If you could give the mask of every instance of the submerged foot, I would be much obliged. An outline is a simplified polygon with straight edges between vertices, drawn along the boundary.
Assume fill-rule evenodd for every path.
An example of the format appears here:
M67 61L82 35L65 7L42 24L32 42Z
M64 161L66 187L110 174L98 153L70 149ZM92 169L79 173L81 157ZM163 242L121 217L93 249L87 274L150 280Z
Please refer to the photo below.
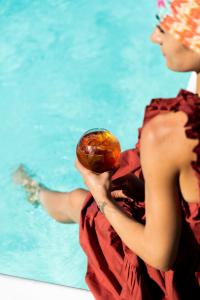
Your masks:
M19 184L23 186L26 192L28 197L28 201L32 204L39 204L39 195L42 185L41 185L34 180L32 178L25 169L25 167L21 164L16 170L13 174L13 181L17 184Z

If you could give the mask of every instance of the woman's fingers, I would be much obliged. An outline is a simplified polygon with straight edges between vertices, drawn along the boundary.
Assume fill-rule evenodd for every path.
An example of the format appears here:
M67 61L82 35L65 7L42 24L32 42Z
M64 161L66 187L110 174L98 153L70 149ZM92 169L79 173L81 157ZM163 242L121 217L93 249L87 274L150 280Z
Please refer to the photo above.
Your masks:
M111 196L114 198L128 198L123 192L122 190L116 190L111 192Z

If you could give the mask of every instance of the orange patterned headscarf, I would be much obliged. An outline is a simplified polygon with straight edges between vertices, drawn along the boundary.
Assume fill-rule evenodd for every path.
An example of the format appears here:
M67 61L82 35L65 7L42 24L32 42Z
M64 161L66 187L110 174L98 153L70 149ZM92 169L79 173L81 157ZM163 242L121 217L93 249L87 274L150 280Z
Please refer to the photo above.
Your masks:
M173 0L169 1L163 0L157 0L159 11L157 17L160 22L160 26L166 31L174 36L174 37L182 42L182 44L199 53L200 53L200 0Z

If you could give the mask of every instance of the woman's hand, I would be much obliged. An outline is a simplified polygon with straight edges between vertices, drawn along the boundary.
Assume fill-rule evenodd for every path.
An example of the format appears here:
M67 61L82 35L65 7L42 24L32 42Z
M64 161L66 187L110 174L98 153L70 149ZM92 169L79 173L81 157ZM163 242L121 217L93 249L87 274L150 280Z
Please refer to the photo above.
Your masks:
M75 167L77 168L84 180L84 182L93 196L95 200L100 199L104 199L108 198L111 199L111 178L113 174L113 172L106 172L99 174L91 171L86 168L80 163L78 159L76 159L75 163Z
M134 198L140 201L144 201L144 182L132 173L127 174L112 181L111 182L112 172L106 172L99 174L93 172L87 169L80 163L78 159L76 159L75 164L76 167L81 174L83 178L86 185L90 191L94 198L112 197L113 198Z

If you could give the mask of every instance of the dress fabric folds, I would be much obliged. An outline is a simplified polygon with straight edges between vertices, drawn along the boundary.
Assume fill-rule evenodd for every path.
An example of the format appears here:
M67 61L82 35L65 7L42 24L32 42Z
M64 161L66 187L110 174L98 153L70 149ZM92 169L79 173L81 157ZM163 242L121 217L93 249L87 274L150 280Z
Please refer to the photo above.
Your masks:
M175 98L162 98L152 99L149 105L146 105L142 127L138 129L138 141L133 149L127 150L122 153L120 167L112 177L113 184L118 182L122 179L119 189L123 187L128 189L132 178L137 177L141 183L137 189L130 190L128 199L124 199L120 198L116 199L116 204L128 215L132 217L142 224L145 224L144 180L140 163L140 139L143 126L156 115L170 111L183 111L188 115L188 120L185 126L185 133L188 138L192 138L199 139L199 143L193 150L197 155L197 160L190 162L199 181L199 197L195 203L188 203L183 197L179 189L179 195L181 204L183 221L178 253L176 260L172 268L165 272L153 268L132 252L123 242L105 217L101 212L92 196L89 192L83 204L80 217L79 236L80 244L84 251L87 257L87 271L85 276L85 280L91 292L97 300L186 300L195 300L200 299L200 98L197 94L181 89ZM122 181L128 176L129 180Z

